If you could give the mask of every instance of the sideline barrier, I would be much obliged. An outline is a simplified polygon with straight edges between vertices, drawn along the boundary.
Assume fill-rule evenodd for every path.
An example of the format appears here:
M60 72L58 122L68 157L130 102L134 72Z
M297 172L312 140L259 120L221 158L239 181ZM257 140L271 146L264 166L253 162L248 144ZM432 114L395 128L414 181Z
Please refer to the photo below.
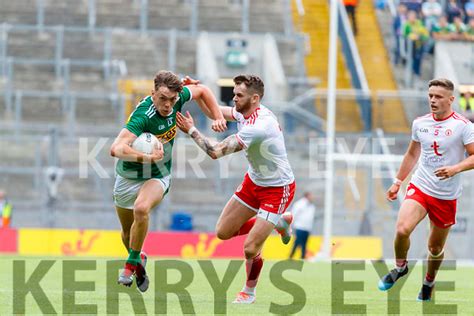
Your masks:
M13 229L5 228L0 228L0 253L17 253L18 249L17 248L18 243L17 238L17 230Z
M0 253L26 255L40 255L86 257L123 257L127 255L121 240L120 231L92 230L42 229L0 229ZM245 236L240 236L224 241L218 239L215 234L194 232L149 232L143 248L150 256L190 258L243 258L243 247ZM332 259L380 259L382 255L382 240L377 237L335 237L332 241ZM263 250L263 257L271 260L288 258L292 246L292 242L288 245L282 245L279 235L271 235L267 241ZM322 244L322 236L312 236L309 240L307 250L307 257L311 257L317 254ZM296 252L295 258L299 258L300 254Z

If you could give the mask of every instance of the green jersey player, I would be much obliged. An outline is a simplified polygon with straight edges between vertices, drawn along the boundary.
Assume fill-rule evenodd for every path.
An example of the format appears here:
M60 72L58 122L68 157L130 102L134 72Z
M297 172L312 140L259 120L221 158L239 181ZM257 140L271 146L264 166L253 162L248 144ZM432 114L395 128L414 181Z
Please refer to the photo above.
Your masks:
M226 122L219 108L215 97L209 88L203 85L192 85L183 87L181 80L174 73L167 71L161 71L154 77L154 88L149 96L145 97L137 106L130 116L126 124L117 137L111 147L111 155L119 159L116 169L116 179L114 189L114 198L116 210L122 226L122 240L129 253L124 269L119 278L118 283L129 287L133 282L133 274L135 276L138 288L143 292L147 290L149 284L145 269L146 256L141 251L148 230L149 212L160 203L169 189L172 163L172 149L177 131L176 126L176 113L180 111L185 103L193 99L197 100L203 111L213 120L212 129L218 132L223 132L226 128ZM133 149L131 145L136 138L145 131L156 135L163 145L154 149L151 154L145 154Z

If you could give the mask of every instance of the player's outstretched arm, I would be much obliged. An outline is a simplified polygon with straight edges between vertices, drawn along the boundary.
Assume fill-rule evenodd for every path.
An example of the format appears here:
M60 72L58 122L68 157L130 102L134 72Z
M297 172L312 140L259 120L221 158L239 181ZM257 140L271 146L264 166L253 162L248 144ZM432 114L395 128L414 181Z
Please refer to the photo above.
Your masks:
M162 145L160 148L156 148L151 155L145 154L132 148L131 145L137 136L124 127L114 141L110 149L110 155L117 158L127 161L145 163L150 163L159 161L163 159L164 154Z
M235 121L235 118L232 113L232 107L219 105L219 109L220 109L226 121ZM192 78L188 76L185 76L182 80L183 84L187 86L190 85L196 85L200 84L200 81ZM211 113L208 109L206 104L201 100L203 99L197 99L196 101L203 112L204 113L209 117L211 117Z
M227 106L219 106L220 109L223 115L227 122L228 121L236 121L236 120L232 112L234 108L235 107Z
M454 176L459 173L467 170L474 169L474 143L471 143L464 146L469 156L457 164L452 166L447 166L439 168L435 171L435 175L442 180L444 180Z
M226 121L235 121L235 119L232 113L232 111L233 107L219 105L218 107ZM206 114L206 116L211 117L212 115L207 106L202 100L203 99L197 99L196 102L199 106L202 112Z
M410 173L415 166L419 158L421 151L421 147L420 143L412 140L409 145L402 162L399 170L397 174L396 178L393 183L389 189L386 193L386 198L391 201L397 199L397 195L400 188L401 184L406 178Z
M185 116L178 112L176 116L176 122L180 130L190 135L191 137L201 149L205 151L212 159L217 159L223 156L242 150L243 146L239 143L235 135L232 135L228 137L221 142L213 142L203 135L200 132L195 126L192 117L188 111Z
M227 128L226 121L220 109L216 99L214 95L210 89L206 86L199 84L192 85L187 85L187 88L191 91L193 99L196 100L201 109L209 118L213 119L213 122L211 126L212 129L217 132L224 132Z

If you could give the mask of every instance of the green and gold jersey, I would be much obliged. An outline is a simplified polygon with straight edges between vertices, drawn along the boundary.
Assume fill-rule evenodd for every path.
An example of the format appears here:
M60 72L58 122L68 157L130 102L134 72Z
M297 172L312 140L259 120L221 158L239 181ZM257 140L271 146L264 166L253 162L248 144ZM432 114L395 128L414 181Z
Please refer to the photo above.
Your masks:
M467 27L465 33L468 35L472 35L470 36L474 35L474 27L468 26Z
M172 113L165 117L161 116L154 106L151 96L147 96L139 103L131 114L127 122L124 127L137 136L137 137L143 133L148 132L153 134L163 143L164 155L162 160L154 164L146 164L124 161L120 159L116 166L116 171L120 176L130 179L140 179L161 178L170 175L172 166L172 149L177 132L176 119L176 113L181 110L184 104L192 99L191 91L185 86L182 91L178 94L178 98L173 107Z
M452 24L449 24L444 26L440 26L435 24L434 26L433 24L432 31L433 33L448 34L454 33L455 31L455 29Z

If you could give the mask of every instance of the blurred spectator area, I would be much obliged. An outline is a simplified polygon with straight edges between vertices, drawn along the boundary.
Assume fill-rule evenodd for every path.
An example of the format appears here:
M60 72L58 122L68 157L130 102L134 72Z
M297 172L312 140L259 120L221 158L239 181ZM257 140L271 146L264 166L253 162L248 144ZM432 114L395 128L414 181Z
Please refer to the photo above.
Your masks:
M439 47L449 49L450 45L436 45L441 42L449 42L453 43L452 47L457 47L458 43L464 42L464 53L470 56L474 50L474 0L463 1L459 0L402 0L398 1L387 0L386 10L379 10L379 19L381 27L385 29L385 33L390 36L392 40L385 39L386 47L393 52L393 59L394 69L401 85L421 90L425 88L424 82L439 74L436 54ZM459 79L455 75L453 79L457 85L471 81L463 75ZM383 21L391 16L393 29L389 32ZM470 60L468 68L464 65L465 69L471 69L474 61ZM445 77L450 73L443 72ZM474 76L471 70L470 76Z
M458 102L459 106L459 110L462 114L473 122L474 122L474 81L469 84L461 85L459 89L460 94L459 97Z

